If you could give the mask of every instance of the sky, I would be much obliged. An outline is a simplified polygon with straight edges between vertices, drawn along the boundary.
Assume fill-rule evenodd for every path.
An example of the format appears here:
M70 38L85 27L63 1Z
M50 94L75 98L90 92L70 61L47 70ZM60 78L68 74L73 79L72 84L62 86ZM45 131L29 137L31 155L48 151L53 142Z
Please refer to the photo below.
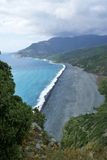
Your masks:
M0 50L4 52L11 52L19 50L28 46L32 43L48 39L52 37L59 36L76 36L81 35L88 34L107 35L107 0L0 0Z

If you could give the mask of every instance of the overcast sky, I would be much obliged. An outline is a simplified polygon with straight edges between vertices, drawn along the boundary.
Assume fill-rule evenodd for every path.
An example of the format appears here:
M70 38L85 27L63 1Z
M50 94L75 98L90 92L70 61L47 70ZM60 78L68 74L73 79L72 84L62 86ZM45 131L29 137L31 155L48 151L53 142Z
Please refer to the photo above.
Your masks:
M0 0L0 50L5 51L13 51L18 50L27 46L37 41L47 39L54 36L72 36L84 34L93 34L106 35L107 33L107 0Z

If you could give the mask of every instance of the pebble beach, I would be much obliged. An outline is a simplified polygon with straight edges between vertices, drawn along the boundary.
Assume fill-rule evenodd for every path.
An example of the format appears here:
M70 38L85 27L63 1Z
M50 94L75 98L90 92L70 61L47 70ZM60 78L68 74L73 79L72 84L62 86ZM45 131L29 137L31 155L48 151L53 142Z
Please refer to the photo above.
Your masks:
M75 67L69 64L64 64L66 65L66 69L65 70L54 87L49 95L45 104L42 110L42 111L46 116L45 130L58 141L60 141L62 136L63 130L63 128L66 122L72 117L77 116L83 114L90 113L94 112L95 108L98 108L104 101L104 97L99 93L97 84L96 83L96 76L92 74L90 74L77 67Z

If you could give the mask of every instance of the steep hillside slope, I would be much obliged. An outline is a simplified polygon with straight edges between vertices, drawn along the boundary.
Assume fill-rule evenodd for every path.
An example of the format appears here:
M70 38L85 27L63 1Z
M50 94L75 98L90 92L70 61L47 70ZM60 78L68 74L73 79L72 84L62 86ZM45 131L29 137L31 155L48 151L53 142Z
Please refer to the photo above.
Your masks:
M73 65L78 66L85 69L86 71L99 74L100 75L107 75L107 45L103 45L105 46L101 46L92 48L85 49L81 49L74 51L73 51L59 55L53 58L58 62L69 63Z
M57 37L50 39L46 41L42 41L37 43L34 43L30 46L24 49L19 51L18 54L22 56L29 56L34 57L45 58L56 54L60 54L65 52L69 52L69 51L78 49L83 48L87 48L87 47L89 48L95 46L101 45L103 44L107 44L107 36L88 35L84 35L86 36L70 37Z

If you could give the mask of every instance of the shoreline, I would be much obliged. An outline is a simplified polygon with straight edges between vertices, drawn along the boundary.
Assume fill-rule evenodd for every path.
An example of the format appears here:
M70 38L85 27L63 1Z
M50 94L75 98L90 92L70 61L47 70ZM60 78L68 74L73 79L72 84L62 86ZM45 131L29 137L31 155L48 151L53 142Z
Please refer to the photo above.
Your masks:
M48 133L58 141L60 141L62 136L63 130L63 128L66 122L72 117L79 116L79 115L92 113L104 102L104 98L98 91L98 87L96 83L96 77L93 75L88 73L77 67L75 67L69 64L66 64L66 69L63 75L62 75L53 89L46 102L44 106L42 111L46 116L47 121L45 123L45 129Z
M51 81L45 88L41 91L36 103L33 107L32 105L32 109L33 109L37 108L40 112L43 108L43 107L45 104L50 94L50 92L51 92L58 81L61 75L62 75L66 68L66 65L62 64L63 63L58 63L54 62L51 60L38 58L28 57L23 57L25 58L30 58L36 60L47 62L51 64L61 65L62 67ZM12 55L17 57L20 58L24 58L22 57L17 55Z
M37 100L37 104L31 108L35 109L36 108L40 111L41 111L43 107L47 100L48 96L56 84L60 77L63 73L65 71L66 67L64 64L58 63L63 66L62 67L62 68L56 75L48 85L44 88L40 94L38 99ZM59 64L51 61L52 60L42 59L36 58L36 60L47 61L48 63L55 64Z

